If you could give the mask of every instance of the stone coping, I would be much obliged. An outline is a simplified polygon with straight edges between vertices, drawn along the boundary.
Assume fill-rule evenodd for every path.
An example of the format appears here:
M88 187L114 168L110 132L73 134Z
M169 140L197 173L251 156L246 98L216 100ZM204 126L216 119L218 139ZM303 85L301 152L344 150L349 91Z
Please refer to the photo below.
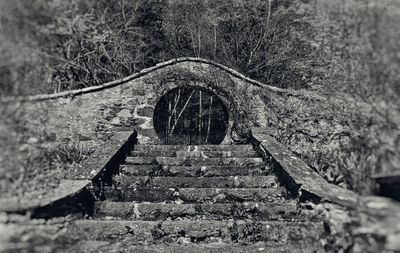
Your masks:
M321 176L311 168L303 161L292 152L270 135L263 133L263 130L259 128L252 129L254 141L263 154L264 159L271 159L277 165L274 169L283 184L297 196L308 195L308 197L316 197L322 202L326 201L350 208L357 209L362 206L365 207L379 205L375 202L380 201L386 205L389 211L398 208L398 215L400 218L400 203L399 203L388 198L375 196L362 196L350 190L345 189L333 184L329 183ZM392 202L392 206L388 205ZM368 204L374 202L375 204Z
M52 190L48 192L42 192L38 191L29 193L21 198L16 197L4 199L0 199L0 212L20 212L30 210L41 207L49 205L61 199L77 194L85 187L90 183L90 180L70 180L62 180L58 186Z
M87 87L85 88L67 91L51 94L43 94L28 96L4 97L0 97L0 103L27 102L49 100L64 97L72 97L88 93L96 92L117 86L136 79L166 67L180 63L188 62L208 64L224 71L234 77L258 87L264 88L279 93L288 94L288 95L324 101L324 98L313 94L309 94L304 91L288 89L284 89L265 84L247 77L233 69L207 59L192 57L181 57L183 58L178 58L159 63L152 67L147 68L140 71L127 77L113 81L100 85Z
M281 183L285 184L288 190L298 197L308 199L335 204L343 207L358 220L356 223L349 223L347 230L353 237L369 237L373 235L377 238L382 238L382 249L391 252L400 252L400 203L394 200L388 198L376 196L361 196L354 192L329 183L283 145L278 142L271 136L263 132L261 128L252 129L253 135L253 144L262 154L264 159L274 163L274 169Z
M355 206L358 201L358 194L352 191L345 189L333 184L328 183L325 179L312 169L303 161L290 151L283 145L275 140L272 136L263 133L262 129L252 129L253 136L258 144L259 148L263 153L264 158L272 158L277 165L275 171L283 180L286 185L293 195L301 196L303 194L310 194L312 196L338 204L346 206Z
M107 168L110 162L111 162L115 159L121 159L120 156L125 156L136 140L136 131L132 132L118 132L104 145L105 147L99 149L91 156L89 160L85 161L78 170L77 174L68 175L66 179L61 180L60 184L55 188L49 191L37 191L29 193L21 197L15 197L3 199L0 199L0 212L25 212L53 204L54 202L69 198L78 194L91 184L93 179L100 176Z

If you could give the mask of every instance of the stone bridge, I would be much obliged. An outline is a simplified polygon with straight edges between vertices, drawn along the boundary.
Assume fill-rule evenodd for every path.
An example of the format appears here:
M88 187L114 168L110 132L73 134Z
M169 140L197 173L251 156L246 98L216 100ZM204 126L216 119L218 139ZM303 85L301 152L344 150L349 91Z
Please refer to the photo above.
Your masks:
M373 250L399 250L400 227L392 227L393 220L399 219L399 206L384 198L360 196L353 192L328 183L324 179L284 146L275 140L263 126L268 124L269 116L266 110L266 93L282 94L303 99L324 100L320 97L310 96L303 92L272 87L246 77L234 70L208 60L197 58L181 58L162 63L120 80L97 86L54 94L4 99L2 103L11 108L24 108L26 123L32 128L45 126L48 146L77 141L93 151L90 157L68 174L54 191L46 193L31 193L21 199L13 198L0 200L0 211L7 213L25 213L34 218L47 218L75 213L94 215L94 208L105 204L95 204L103 200L130 201L137 203L138 196L120 197L122 193L116 193L116 187L108 196L106 188L114 184L123 184L115 176L121 173L121 166L130 161L133 165L153 165L152 155L162 158L156 160L162 166L197 166L210 168L216 164L207 160L210 156L218 160L218 166L225 166L227 160L232 169L226 176L236 181L227 181L226 188L235 188L243 182L255 188L267 188L268 180L284 188L275 188L273 195L285 193L278 199L274 199L272 205L267 205L268 217L262 217L254 231L246 232L250 228L239 220L225 228L223 223L219 225L220 233L211 237L200 233L189 237L185 223L171 223L171 229L166 222L136 224L131 221L89 224L84 219L73 225L86 227L84 234L99 230L113 231L126 242L125 227L142 232L138 234L133 231L131 239L140 243L149 242L141 237L145 234L154 241L156 237L163 243L177 243L173 251L187 251L186 246L200 241L225 243L224 247L233 251L232 244L240 250L296 250L295 243L304 239L307 243L296 251L334 250L338 247L357 247L370 250L368 240L376 240ZM173 90L181 87L194 87L213 94L223 102L226 113L226 127L220 146L210 145L206 148L191 145L188 150L178 147L172 153L159 148L164 143L153 123L154 111L164 95ZM251 167L250 161L258 164L260 157L269 172L256 176L248 173L243 177L233 174L233 167ZM196 182L186 176L187 185L196 184L201 188L210 187L208 182L198 178ZM101 209L109 215L118 216L118 207ZM101 235L93 239L98 242L93 248L100 247L108 239ZM165 195L152 195L151 199L160 198L164 201L177 201L176 197L162 197ZM215 228L199 221L196 226L205 226L205 233L211 233ZM306 230L296 227L300 222L311 230L316 229L315 234L308 235ZM193 198L186 195L185 199L193 205L204 195ZM292 220L288 221L282 214L289 210L293 212ZM178 183L170 179L163 182L173 188ZM15 228L19 225L10 222L1 229ZM222 202L241 211L236 202ZM151 185L158 177L153 174L139 175L152 178ZM264 191L257 191L262 199L269 197ZM282 209L276 210L271 206L284 203ZM278 233L288 227L292 228L284 235ZM21 231L16 228L15 237L21 236ZM236 201L244 197L236 192ZM252 224L259 221L255 216L248 216L253 217ZM139 249L131 242L130 249ZM260 241L267 242L262 246L257 246ZM203 203L195 208L206 208ZM248 243L250 248L239 248ZM209 249L212 253L222 248ZM157 252L166 248L150 249ZM178 226L181 232L173 230ZM371 219L375 219L377 223L371 223ZM272 230L268 232L264 225ZM274 236L280 237L274 242ZM293 211L291 205L297 206Z

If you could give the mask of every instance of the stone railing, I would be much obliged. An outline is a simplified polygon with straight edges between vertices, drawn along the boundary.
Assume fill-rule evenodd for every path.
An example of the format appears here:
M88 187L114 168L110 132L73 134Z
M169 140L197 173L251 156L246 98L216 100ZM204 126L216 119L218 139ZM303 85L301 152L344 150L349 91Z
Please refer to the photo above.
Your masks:
M86 174L78 171L76 175L72 174L66 179L62 180L58 186L53 190L45 193L41 192L33 192L24 196L5 199L0 199L0 212L15 213L27 213L34 217L47 217L62 216L70 213L79 212L89 213L93 210L94 198L96 197L101 198L103 185L111 182L111 178L113 174L117 173L120 164L125 158L128 153L134 146L137 142L137 131L130 132L122 132L115 136L107 142L107 146L97 150L91 155L91 159L81 165L90 173Z
M128 82L147 75L151 73L169 66L185 62L204 63L222 70L234 77L253 85L260 87L279 93L291 95L291 96L302 97L318 100L326 100L322 97L308 94L308 93L301 91L289 89L284 89L265 84L261 82L252 79L244 75L233 69L207 59L191 57L183 57L181 58L172 59L155 65L155 66L147 68L124 78L113 81L100 85L87 87L85 88L67 91L51 94L43 94L28 96L4 97L0 97L0 103L21 102L49 100L64 97L72 97L80 95L99 91L114 87Z
M272 168L279 178L282 184L284 184L291 194L295 197L304 197L318 199L320 202L325 200L342 205L351 206L357 205L358 195L353 192L332 184L329 184L326 180L290 151L283 145L275 140L273 137L267 134L263 133L262 129L252 129L253 137L253 144L255 144L257 149L265 160L272 164Z
M340 222L343 230L341 233L348 233L353 240L359 243L360 247L366 247L367 252L400 252L400 203L388 198L373 196L361 196L354 192L329 183L321 176L285 147L260 128L254 128L252 131L252 143L254 147L276 174L281 184L285 185L290 194L294 197L298 197L303 201L309 200L317 204L328 203L330 210L325 210L331 218L327 217L326 225L334 227ZM346 215L344 215L352 218L340 220L344 217L342 216L337 217L338 209L345 210Z

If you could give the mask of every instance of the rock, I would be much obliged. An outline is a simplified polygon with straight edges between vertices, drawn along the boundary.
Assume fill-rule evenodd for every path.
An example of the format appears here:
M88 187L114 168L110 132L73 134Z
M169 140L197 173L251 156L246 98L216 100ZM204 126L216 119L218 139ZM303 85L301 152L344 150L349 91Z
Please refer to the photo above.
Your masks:
M131 111L128 109L125 109L121 110L121 111L117 113L117 116L121 117L125 117L127 118L132 116Z
M137 111L138 116L147 117L152 117L154 112L154 107L146 106L142 108L138 108Z
M110 122L110 124L115 125L120 125L121 122L119 117L117 117L113 118Z
M28 144L34 144L38 143L39 140L35 137L30 137L27 141Z
M393 234L389 234L386 241L386 245L385 246L387 250L400 251L400 232Z
M25 152L29 150L30 149L30 145L28 144L22 144L19 148L18 150L21 152Z

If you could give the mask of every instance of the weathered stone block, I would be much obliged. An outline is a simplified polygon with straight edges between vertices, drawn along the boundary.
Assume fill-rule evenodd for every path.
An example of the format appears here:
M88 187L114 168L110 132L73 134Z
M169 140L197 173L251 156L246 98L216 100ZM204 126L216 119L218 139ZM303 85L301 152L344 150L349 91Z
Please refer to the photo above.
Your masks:
M182 201L185 203L228 203L252 201L269 202L276 202L278 203L282 201L282 195L281 191L277 189L261 188L183 188L179 189L169 188L159 188L137 187L132 187L115 190L111 188L106 188L106 194L110 200L117 201L139 201L152 202L175 201Z
M140 87L131 87L132 91L132 96L145 96L147 92L148 91Z
M297 233L303 233L301 243L318 240L323 230L323 223L289 222L280 222L268 221L252 222L241 220L233 221L209 221L205 220L193 221L184 220L178 221L120 221L116 220L108 221L80 220L75 222L76 227L70 228L70 232L74 234L80 234L85 238L91 240L108 240L113 239L129 241L140 243L158 242L171 243L183 242L186 237L187 242L200 243L219 243L223 242L228 243L237 242L242 243L246 243L263 241L271 246L277 246L291 242L300 242L297 237L292 236Z
M155 105L158 100L159 99L155 96L152 96L148 98L147 101L148 104L154 104Z
M137 113L139 116L148 117L152 117L154 112L154 107L148 106L146 106L142 108L137 108Z
M121 124L120 118L118 117L114 117L116 118L111 119L110 124L114 126L117 126Z
M234 158L230 157L224 158L197 158L167 157L157 157L157 163L165 165L183 165L190 166L188 165L221 166L231 165L234 166L259 166L264 164L263 158ZM135 161L136 157L128 157L127 162Z
M146 119L142 118L134 118L134 125L139 126L145 123L146 121Z
M127 109L123 109L116 114L120 117L125 117L127 118L132 116L131 111L132 110Z
M250 145L137 145L136 147L135 145L135 150L146 151L153 150L157 150L161 152L163 152L167 150L184 151L242 151L251 152L254 148Z
M126 188L141 185L146 185L149 187L180 188L188 187L195 188L268 188L277 188L277 184L274 176L239 176L217 177L173 177L163 176L159 177L137 176L130 176L127 175L123 176L119 176L115 181L118 185Z

